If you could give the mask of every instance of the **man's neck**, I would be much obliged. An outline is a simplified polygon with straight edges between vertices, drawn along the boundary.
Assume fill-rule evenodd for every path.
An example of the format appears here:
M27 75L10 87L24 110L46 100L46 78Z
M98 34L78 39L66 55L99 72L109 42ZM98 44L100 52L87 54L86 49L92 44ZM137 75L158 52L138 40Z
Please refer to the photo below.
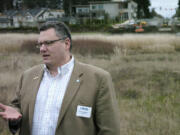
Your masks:
M56 65L51 65L47 66L49 71L52 76L56 76L58 73L58 67L60 67L66 64L71 60L72 56L70 54L69 56L65 58L64 62L61 63Z

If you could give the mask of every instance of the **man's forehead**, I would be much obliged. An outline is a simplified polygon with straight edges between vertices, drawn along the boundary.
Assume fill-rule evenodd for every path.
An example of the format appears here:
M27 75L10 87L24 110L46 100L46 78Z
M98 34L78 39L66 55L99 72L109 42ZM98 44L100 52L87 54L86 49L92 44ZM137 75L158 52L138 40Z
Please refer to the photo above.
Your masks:
M40 35L47 35L45 34L52 35L56 35L56 32L54 28L50 28L46 30L40 32Z
M39 41L41 39L53 39L57 37L55 30L52 28L48 29L44 31L41 31L39 35L39 39L38 37Z

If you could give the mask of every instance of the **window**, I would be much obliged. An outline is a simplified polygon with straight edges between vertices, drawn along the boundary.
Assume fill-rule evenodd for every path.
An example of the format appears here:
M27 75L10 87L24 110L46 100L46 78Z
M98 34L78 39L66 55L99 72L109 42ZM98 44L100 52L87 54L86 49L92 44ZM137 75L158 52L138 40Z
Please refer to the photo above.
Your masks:
M31 16L26 16L27 21L28 20L31 20Z
M128 3L124 3L123 7L126 8L128 8Z
M85 12L88 13L88 9L85 9Z
M81 13L82 11L82 9L78 9L78 13Z
M123 9L122 3L119 3L118 5L119 9Z
M128 7L128 3L119 3L119 9L127 9Z
M128 18L128 13L124 13L124 15L123 13L124 19L128 19L129 17Z
M92 9L96 9L96 5L94 5L93 4Z
M103 9L103 5L101 4L99 4L99 9Z
M96 13L92 13L92 17L96 17Z

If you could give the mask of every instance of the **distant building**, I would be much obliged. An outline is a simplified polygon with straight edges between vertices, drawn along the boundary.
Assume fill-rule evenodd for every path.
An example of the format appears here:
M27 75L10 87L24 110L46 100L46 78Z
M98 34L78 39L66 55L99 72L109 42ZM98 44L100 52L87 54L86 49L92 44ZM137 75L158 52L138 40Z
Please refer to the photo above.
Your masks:
M117 1L97 1L89 2L89 5L77 5L73 6L75 7L76 16L81 18L88 17L91 19L97 19L102 20L107 16L111 19L113 19L118 18L122 20L122 21L129 20L136 18L137 7L137 3L133 2L135 1L129 0L124 1L120 0L119 1L115 0Z
M52 9L50 10L51 14L55 17L53 18L60 18L64 17L65 13L64 10L58 10Z
M4 12L3 15L4 16L10 20L11 24L9 27L19 27L19 24L16 16L15 16L17 12L17 10L8 10Z
M34 27L38 26L38 24L47 20L57 20L63 17L65 13L64 14L64 10L53 10L45 8L38 8L34 9L20 10L11 10L5 11L3 15L10 20L11 24L11 27L17 27L15 28L22 27Z
M88 18L90 17L90 6L88 5L76 5L75 8L76 16L81 18L81 17L85 18L83 17Z
M104 14L106 14L108 15L110 19L116 19L114 18L118 17L122 20L124 21L126 20L130 20L134 18L136 18L137 4L133 1L129 0L127 1L100 1L90 2L90 13L92 18L104 19Z
M9 18L2 16L0 16L0 28L7 28L11 27L11 20Z

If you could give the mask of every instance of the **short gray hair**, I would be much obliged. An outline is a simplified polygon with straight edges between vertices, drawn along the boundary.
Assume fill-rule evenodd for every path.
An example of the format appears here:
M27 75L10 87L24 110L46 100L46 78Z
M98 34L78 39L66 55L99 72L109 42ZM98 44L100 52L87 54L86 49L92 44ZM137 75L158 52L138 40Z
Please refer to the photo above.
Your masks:
M41 24L39 28L40 33L42 31L43 31L47 30L51 28L54 28L57 36L63 38L69 38L70 40L70 51L72 48L72 42L71 33L69 28L65 23L57 21L48 21L46 22Z

